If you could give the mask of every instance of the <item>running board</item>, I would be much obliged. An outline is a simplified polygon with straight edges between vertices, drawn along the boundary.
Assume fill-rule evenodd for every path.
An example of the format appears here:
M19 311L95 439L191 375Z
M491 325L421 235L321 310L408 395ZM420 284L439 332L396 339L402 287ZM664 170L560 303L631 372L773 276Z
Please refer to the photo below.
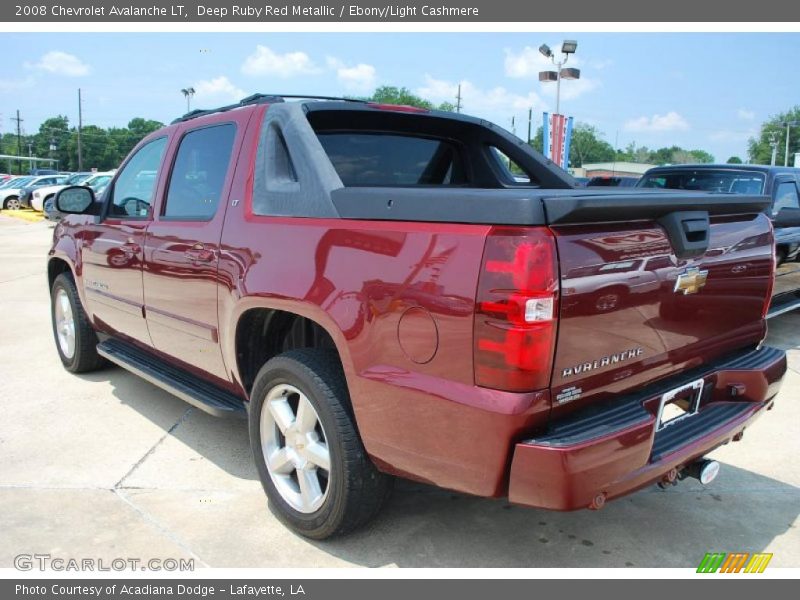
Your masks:
M98 344L97 348L98 354L110 361L135 374L205 412L218 417L246 418L246 409L243 401L233 394L169 364L149 353L124 342L114 339L108 339Z
M773 297L766 318L769 319L774 317L800 308L800 294L795 292L791 293L786 293Z

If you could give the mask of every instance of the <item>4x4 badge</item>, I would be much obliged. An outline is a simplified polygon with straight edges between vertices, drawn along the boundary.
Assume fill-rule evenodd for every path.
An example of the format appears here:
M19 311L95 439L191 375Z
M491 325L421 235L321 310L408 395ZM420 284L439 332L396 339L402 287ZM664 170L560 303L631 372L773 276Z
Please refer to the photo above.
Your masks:
M674 289L675 293L681 292L685 295L694 294L698 292L706 284L708 272L707 270L701 270L696 267L691 267L677 277Z

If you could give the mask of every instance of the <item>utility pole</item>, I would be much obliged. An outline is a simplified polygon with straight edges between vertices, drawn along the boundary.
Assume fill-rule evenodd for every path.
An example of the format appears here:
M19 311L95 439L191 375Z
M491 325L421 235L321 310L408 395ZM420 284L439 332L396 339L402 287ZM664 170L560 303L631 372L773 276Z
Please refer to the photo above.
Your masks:
M774 131L770 135L770 139L769 143L772 149L770 166L775 166L776 162L777 154L778 141L777 140L777 135Z
M531 141L532 125L532 107L530 107L528 113L528 122L527 141L530 146Z
M458 89L456 98L457 102L456 107L456 112L459 113L461 112L462 100L461 89L461 85L459 82L458 87Z
M17 139L17 145L18 167L19 174L23 173L22 172L21 165L22 146L21 137L21 124L23 120L20 116L19 109L16 112L16 118L12 118L12 120L16 121Z
M791 126L796 126L800 124L800 121L787 121L783 123L786 127L785 153L785 157L784 166L788 167L789 148L790 130Z
M81 137L82 131L82 105L81 90L82 89L78 88L78 118L77 139L78 161L78 171L83 171L82 154L82 141Z

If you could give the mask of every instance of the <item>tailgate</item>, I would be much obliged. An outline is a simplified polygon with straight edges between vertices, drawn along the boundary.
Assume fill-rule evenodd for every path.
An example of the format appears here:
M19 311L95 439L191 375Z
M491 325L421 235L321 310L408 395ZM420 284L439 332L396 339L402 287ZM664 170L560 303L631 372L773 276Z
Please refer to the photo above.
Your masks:
M773 267L773 235L769 219L761 212L769 206L769 198L723 195L639 193L634 195L559 197L544 200L548 222L555 235L559 256L561 288L559 329L552 381L554 414L606 398L761 342L765 332L764 307L771 286Z

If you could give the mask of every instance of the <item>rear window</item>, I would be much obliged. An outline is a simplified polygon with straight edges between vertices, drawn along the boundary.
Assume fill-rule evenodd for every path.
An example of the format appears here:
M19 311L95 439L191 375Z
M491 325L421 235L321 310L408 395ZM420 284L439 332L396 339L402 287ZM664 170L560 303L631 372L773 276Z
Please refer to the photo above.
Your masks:
M318 138L343 183L346 187L383 186L435 186L462 185L466 183L463 160L457 146L448 140L433 138L371 132L318 132Z
M649 174L643 177L638 187L651 188L674 189L747 194L762 194L765 182L764 173L720 170L720 171L704 169Z

